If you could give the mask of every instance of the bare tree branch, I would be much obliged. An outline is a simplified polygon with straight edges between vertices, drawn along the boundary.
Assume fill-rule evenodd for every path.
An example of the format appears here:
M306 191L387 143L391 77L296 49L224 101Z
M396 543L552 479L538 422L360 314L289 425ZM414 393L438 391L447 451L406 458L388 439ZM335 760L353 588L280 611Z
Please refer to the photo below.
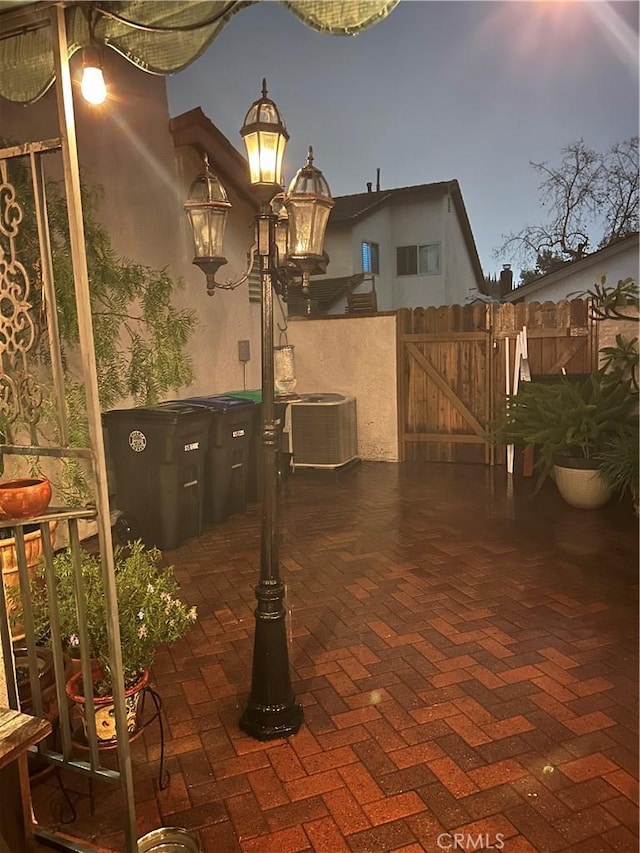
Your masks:
M539 187L539 200L547 215L546 222L538 225L527 225L519 231L503 236L503 242L494 253L496 257L506 256L525 265L535 262L537 268L527 273L534 277L548 270L540 267L578 259L593 251L592 243L601 248L614 240L638 231L639 203L638 136L614 145L604 152L596 152L580 140L561 149L561 161L557 167L546 162L529 163L543 177Z

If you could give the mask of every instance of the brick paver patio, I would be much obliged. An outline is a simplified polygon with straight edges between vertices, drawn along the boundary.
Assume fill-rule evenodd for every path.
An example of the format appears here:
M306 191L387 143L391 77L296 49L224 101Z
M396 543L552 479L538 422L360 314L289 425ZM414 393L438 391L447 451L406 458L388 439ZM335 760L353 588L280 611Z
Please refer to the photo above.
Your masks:
M499 849L509 853L637 851L637 726L638 524L630 505L613 502L600 511L573 510L562 502L551 482L533 499L530 481L517 477L511 489L503 469L455 465L366 463L343 474L297 472L282 487L281 559L288 592L291 673L297 697L304 707L305 723L298 736L260 744L239 731L237 723L249 686L258 560L260 508L255 505L165 556L175 565L186 601L198 605L200 619L186 641L157 654L153 681L164 702L169 788L157 791L159 740L156 725L132 746L140 833L164 825L186 827L199 837L204 853L366 853ZM93 816L83 779L64 776L78 815L63 831L119 851L119 791L96 783ZM33 787L37 814L49 824L64 813L64 802L52 777Z

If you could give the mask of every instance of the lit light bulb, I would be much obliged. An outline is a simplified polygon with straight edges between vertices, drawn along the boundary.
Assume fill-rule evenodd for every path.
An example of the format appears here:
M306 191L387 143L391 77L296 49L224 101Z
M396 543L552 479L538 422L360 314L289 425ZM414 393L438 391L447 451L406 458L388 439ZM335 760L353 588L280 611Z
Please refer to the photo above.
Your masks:
M95 49L85 49L83 59L83 74L81 84L81 91L84 98L87 102L93 105L98 105L103 103L107 95L107 91L100 60Z

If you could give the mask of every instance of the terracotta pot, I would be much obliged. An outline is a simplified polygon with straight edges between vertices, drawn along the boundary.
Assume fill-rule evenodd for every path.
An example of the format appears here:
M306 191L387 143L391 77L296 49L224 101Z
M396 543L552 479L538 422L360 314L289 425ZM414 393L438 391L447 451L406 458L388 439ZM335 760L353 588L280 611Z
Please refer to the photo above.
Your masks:
M2 571L2 577L5 587L12 586L19 587L19 578L15 542L15 538L0 539L0 564ZM38 529L25 534L24 538L27 567L30 580L35 576L35 572L41 560L43 551L42 546L41 531ZM23 625L18 624L13 627L11 635L13 642L22 640L25 636ZM55 544L57 522L50 522L50 537L52 548ZM13 609L7 601L7 610L9 614Z
M94 696L96 731L99 745L105 746L115 744L117 740L114 702L112 696ZM149 670L144 670L140 680L134 685L125 691L125 700L127 727L130 737L138 730L140 723L140 697L149 680ZM65 687L67 695L78 707L83 725L85 737L88 737L86 718L85 698L82 689L82 673L77 673L68 680Z
M51 500L52 492L50 480L43 478L21 478L9 480L0 481L0 518L7 519L22 519L35 517L41 515L47 508Z

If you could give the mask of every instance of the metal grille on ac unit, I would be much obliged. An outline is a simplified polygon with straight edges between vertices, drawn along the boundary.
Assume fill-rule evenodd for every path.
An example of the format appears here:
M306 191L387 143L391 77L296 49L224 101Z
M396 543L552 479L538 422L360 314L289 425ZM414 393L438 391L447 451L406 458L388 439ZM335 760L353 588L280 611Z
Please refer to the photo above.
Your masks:
M294 467L327 468L338 468L357 459L357 439L356 398L337 394L315 394L291 403L291 432Z

